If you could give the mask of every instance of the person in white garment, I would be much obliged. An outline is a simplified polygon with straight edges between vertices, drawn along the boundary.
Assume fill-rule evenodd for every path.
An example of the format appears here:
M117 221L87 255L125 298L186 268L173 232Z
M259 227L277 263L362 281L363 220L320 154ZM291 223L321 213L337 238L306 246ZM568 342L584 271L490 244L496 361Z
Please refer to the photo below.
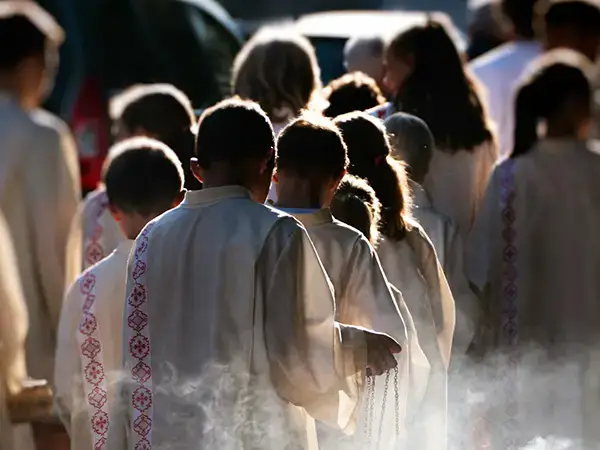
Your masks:
M353 37L346 42L344 49L344 64L348 73L361 72L374 79L379 86L384 89L383 79L385 70L384 67L384 61L385 41L382 35L372 34L374 35L361 35Z
M143 136L125 140L111 148L104 170L104 177L110 211L126 239L108 256L82 273L68 291L61 316L55 371L56 386L54 398L56 409L71 438L71 448L80 450L104 448L110 422L109 412L115 401L115 386L121 374L124 300L127 262L134 240L149 221L180 203L183 198L183 171L177 155L163 143Z
M417 117L404 113L396 113L385 120L384 124L389 135L394 157L405 164L413 202L412 215L422 227L433 244L454 298L457 311L456 333L453 342L453 354L464 355L471 344L480 315L477 298L470 287L465 274L463 242L454 221L436 210L423 184L428 173L435 145L433 137L426 123Z
M590 76L592 67L583 55L565 49L551 51L534 63L517 92L514 148L510 158L497 167L492 178L481 214L475 225L469 246L468 277L486 295L489 362L495 370L488 425L497 445L507 449L520 448L537 437L564 439L578 448L595 449L600 441L597 374L600 306L598 302L600 295L600 239L598 232L600 225L600 159L597 142L587 141L592 120Z
M377 249L378 255L387 278L395 286L399 286L416 326L420 344L432 367L422 408L419 412L420 422L414 425L409 439L414 448L447 448L447 372L450 361L455 325L455 307L454 300L433 246L423 230L411 217L411 204L407 179L403 166L390 156L391 149L385 129L381 121L365 113L356 112L339 116L335 121L341 131L348 149L350 163L349 172L357 176L366 179L375 191L382 205L382 218L380 228L383 237Z
M329 104L327 108L323 111L323 115L332 118L342 114L357 111L363 111L386 103L386 99L374 79L361 72L353 72L342 76L330 82L323 90L323 95L325 99Z
M321 73L314 48L308 39L298 33L292 26L269 26L261 29L248 41L237 55L233 65L231 84L233 94L258 103L267 114L271 121L276 135L294 118L304 110L323 111L327 106L327 102L323 99L322 90ZM276 203L276 192L275 183L272 183L267 201L270 206Z
M110 105L110 115L114 123L113 133L117 141L134 136L146 136L163 142L175 152L180 160L184 169L186 189L191 190L201 189L201 184L192 175L189 168L189 162L193 154L195 117L189 98L180 90L169 84L140 84L127 89L112 99ZM88 268L110 254L124 239L119 226L110 212L105 187L101 184L97 189L90 193L86 198L79 214L79 221L73 228L74 239L82 235L83 243L83 269Z
M456 310L456 320L452 351L453 356L450 373L449 400L453 406L450 429L452 443L456 445L468 435L462 421L469 415L468 390L473 389L471 377L473 370L469 365L469 359L465 356L471 348L481 316L479 302L468 281L465 272L463 241L453 220L435 210L423 183L428 173L435 146L433 136L426 123L417 117L403 113L396 113L385 120L385 126L390 138L393 151L393 156L405 164L413 199L413 216L422 227L433 244L454 298Z
M366 368L377 376L397 365L393 353L401 349L390 337L335 322L335 305L331 286L305 229L294 218L264 205L272 175L274 136L269 119L256 103L230 98L205 111L200 119L197 138L197 158L191 167L204 186L202 191L187 192L183 204L148 224L134 244L128 269L124 343L124 366L129 378L121 384L122 407L112 415L108 448L117 450L127 448L212 449L313 449L317 446L312 417L343 428L352 426Z
M511 32L512 38L506 43L470 62L469 67L475 78L482 86L489 117L495 127L498 144L498 157L504 159L510 152L512 143L514 89L528 64L543 52L543 44L539 41L534 28L535 8L540 0L501 0L500 7L502 15Z
M305 113L285 127L279 135L277 142L276 175L278 198L277 208L293 215L305 226L334 288L336 304L336 320L343 323L375 330L389 335L405 349L407 338L406 326L375 251L362 233L334 219L329 208L335 192L346 171L348 163L346 147L338 129L331 120L315 114ZM409 383L410 365L409 355L403 351L400 355L397 375L392 380L388 390L384 393L385 386L390 384L390 375L371 379L375 384L372 398L365 396L361 410L362 429L374 429L373 439L396 447L405 442L405 433L407 414L407 398L412 387ZM337 447L343 442L336 442L335 433L323 430L327 436L329 449ZM367 417L370 406L378 412L371 417ZM347 444L356 445L356 436ZM380 421L382 436L378 435Z
M57 48L64 38L64 33L51 16L34 2L0 2L0 41L4 43L0 50L0 140L3 144L0 156L0 209L4 215L12 237L19 273L28 310L30 325L26 349L28 374L37 379L46 379L51 383L53 378L55 343L62 300L67 286L77 276L80 265L80 249L69 247L69 233L80 199L80 178L75 143L66 125L57 118L39 108L44 99L56 67Z
M10 415L7 409L7 396L16 394L22 390L22 382L26 379L25 346L25 341L28 329L28 318L26 305L17 267L16 258L10 233L4 217L0 213L0 355L0 450L20 450L13 441L13 435Z
M398 33L390 42L386 51L386 83L395 96L390 108L376 109L369 112L383 120L396 111L415 115L426 122L434 137L435 145L428 173L423 184L427 190L436 209L456 222L461 237L466 240L486 189L490 174L497 159L494 137L488 124L486 111L477 88L464 64L463 59L452 37L453 29L451 23L434 18Z

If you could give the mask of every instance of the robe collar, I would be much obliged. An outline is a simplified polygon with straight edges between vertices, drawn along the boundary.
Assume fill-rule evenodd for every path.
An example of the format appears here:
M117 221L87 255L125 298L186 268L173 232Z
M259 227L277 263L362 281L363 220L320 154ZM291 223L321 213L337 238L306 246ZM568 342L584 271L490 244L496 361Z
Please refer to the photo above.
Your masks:
M431 201L427 193L423 187L419 184L413 181L409 181L409 185L413 196L413 205L418 209L431 209L432 205Z
M186 191L183 205L191 206L216 202L227 199L236 198L245 198L250 199L252 198L250 192L245 187L236 185L232 185L228 186L224 186L204 189L196 191Z
M125 255L127 258L133 247L134 241L132 240L126 239L118 245L115 251L116 254Z
M329 223L333 223L334 219L329 208L314 210L304 210L292 209L278 208L285 212L292 215L306 227L309 228L315 226L323 225Z

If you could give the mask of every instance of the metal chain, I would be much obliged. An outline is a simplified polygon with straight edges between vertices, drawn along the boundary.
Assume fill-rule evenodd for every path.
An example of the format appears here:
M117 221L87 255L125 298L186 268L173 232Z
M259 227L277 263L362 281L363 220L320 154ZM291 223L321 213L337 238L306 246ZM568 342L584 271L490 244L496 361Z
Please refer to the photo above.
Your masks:
M367 408L364 427L364 431L367 441L366 446L370 450L373 443L372 436L372 429L374 417L375 403L375 391L376 377L366 377L367 389L366 398ZM394 413L396 441L398 447L400 440L400 395L398 383L399 373L397 365L394 369L394 383L395 409ZM385 380L381 412L378 430L376 449L380 447L383 430L383 425L386 407L389 384L391 376L391 371L387 371Z
M369 449L371 448L372 438L372 423L374 407L374 388L375 378L370 376L366 376L366 382L367 386L365 398L366 408L366 412L364 428L364 434L366 438L366 448Z
M394 380L395 402L395 424L396 440L399 448L400 438L400 411L399 413L400 405L400 398L398 378L399 378L399 370L397 365L394 370Z
M381 414L379 422L378 434L377 439L377 444L376 449L380 448L381 439L383 430L383 425L384 421L387 398L390 376L391 375L390 371L387 371L385 380L383 396L382 403Z

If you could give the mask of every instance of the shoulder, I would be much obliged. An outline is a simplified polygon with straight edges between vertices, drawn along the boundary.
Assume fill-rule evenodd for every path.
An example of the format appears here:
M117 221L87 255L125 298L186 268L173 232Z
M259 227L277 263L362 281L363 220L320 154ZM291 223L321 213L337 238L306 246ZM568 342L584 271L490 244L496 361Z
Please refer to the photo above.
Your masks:
M37 126L39 130L59 137L65 135L70 134L69 128L65 122L57 116L43 109L38 109L31 112L30 115L32 121Z
M515 47L513 43L507 43L496 48L473 60L469 65L470 69L478 76L484 75L495 75L496 71L510 65L515 55Z

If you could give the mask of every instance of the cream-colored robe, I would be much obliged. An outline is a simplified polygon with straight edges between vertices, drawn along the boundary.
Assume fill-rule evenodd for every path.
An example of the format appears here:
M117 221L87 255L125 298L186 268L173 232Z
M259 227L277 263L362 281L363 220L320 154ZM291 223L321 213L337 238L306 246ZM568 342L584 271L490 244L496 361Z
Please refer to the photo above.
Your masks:
M87 195L84 202L81 213L81 230L76 229L75 232L82 234L83 242L83 268L84 270L106 257L122 243L127 240L119 226L110 213L108 206L108 200L105 188L100 187Z
M25 301L17 268L17 261L9 231L4 218L0 213L0 450L13 450L13 445L12 426L6 406L7 393L17 393L21 387L21 383L26 377L25 350L25 343L28 327L28 319ZM19 446L18 450L24 448Z
M384 404L384 389L386 376L377 377L373 418L366 423L365 413L369 405L364 400L361 410L361 426L358 431L363 431L365 425L372 427L373 440L378 438L379 422L383 422L381 445L385 448L399 448L402 443L404 449L406 435L405 428L407 420L413 411L406 409L418 404L425 389L429 372L429 365L420 351L418 343L408 341L406 321L400 311L375 251L363 234L351 227L335 220L327 208L310 213L295 213L289 210L306 228L327 273L334 287L336 302L336 318L339 322L373 330L389 335L401 345L403 350L397 359L399 375L396 381L392 375ZM330 448L339 447L340 442L329 442ZM396 436L395 421L398 421L400 435ZM405 302L396 290L401 305ZM356 444L356 437L352 437L350 444ZM419 379L410 378L411 374L418 375ZM394 389L394 381L398 382Z
M82 274L69 289L64 304L61 316L57 349L55 373L55 407L71 438L71 449L76 450L92 450L97 443L107 436L108 428L98 425L103 417L108 414L115 401L115 389L121 372L122 360L123 317L127 263L133 241L125 240L108 256Z
M480 310L477 298L471 289L465 274L464 257L464 249L461 237L455 224L450 218L438 212L433 206L426 191L418 184L411 181L411 190L413 194L413 213L414 217L424 230L434 246L439 262L443 269L455 302L456 312L456 323L452 349L455 354L464 354L467 350L473 339L476 327L480 319Z
M502 383L498 382L496 396L503 399L496 423L507 423L505 411L514 411L513 406L518 406L516 418L523 442L545 433L560 434L574 440L584 437L591 440L583 448L595 448L599 441L598 423L600 419L597 346L600 334L600 155L594 152L596 144L565 140L542 140L526 155L505 161L495 169L483 208L472 232L468 255L468 276L486 295L489 357L499 364ZM496 429L495 434L505 438L506 430Z
M461 150L452 154L435 148L428 173L423 186L428 193L436 210L453 220L457 224L461 237L465 243L478 211L495 164L498 158L496 146L491 142L485 142L471 151Z
M0 140L4 143L0 160L0 209L4 214L12 235L29 316L30 328L27 340L27 364L29 376L52 381L56 335L62 301L68 283L72 282L78 274L73 268L80 268L80 249L68 247L69 234L80 199L80 181L76 147L69 130L59 119L43 111L25 112L7 93L0 96Z
M447 444L447 372L450 360L455 323L455 308L454 301L442 269L437 259L433 246L421 228L417 223L413 223L413 227L404 240L398 242L384 238L377 249L385 274L393 285L402 287L402 294L414 321L419 342L431 366L431 371L423 403L411 429L410 442L415 448L430 449L445 449Z
M130 259L127 283L127 302L124 320L124 354L126 373L131 375L131 382L123 384L124 409L116 412L121 422L111 427L109 449L124 449L128 434L129 447L183 449L316 449L314 423L307 414L332 424L346 425L354 415L363 376L362 347L346 340L353 329L335 324L335 304L330 284L306 231L291 217L251 200L249 191L237 185L187 192L183 203L149 224L138 238Z

